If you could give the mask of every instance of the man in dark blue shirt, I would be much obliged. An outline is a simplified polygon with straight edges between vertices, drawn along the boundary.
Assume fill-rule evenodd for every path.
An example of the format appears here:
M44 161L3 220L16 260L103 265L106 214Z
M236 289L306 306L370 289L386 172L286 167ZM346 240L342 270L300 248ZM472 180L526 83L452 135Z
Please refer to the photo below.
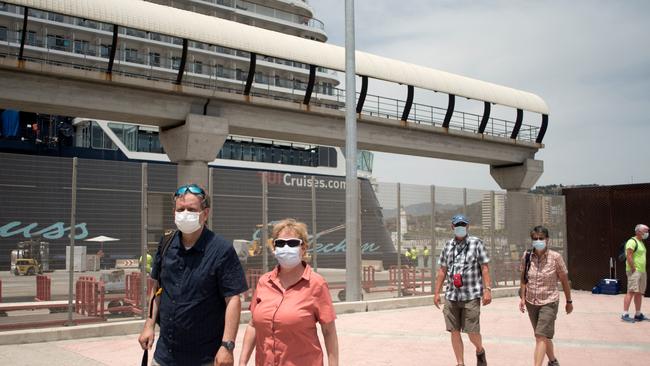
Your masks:
M152 317L146 320L139 342L143 349L152 349L156 316L160 314L160 332L153 363L164 366L234 365L233 351L240 318L241 304L239 294L247 290L245 275L232 244L205 227L210 210L209 199L204 190L195 184L181 186L174 195L175 209L175 223L179 230L173 237L165 251L160 244L154 261L151 276L157 282L154 291L154 297L159 286L162 290L153 303Z

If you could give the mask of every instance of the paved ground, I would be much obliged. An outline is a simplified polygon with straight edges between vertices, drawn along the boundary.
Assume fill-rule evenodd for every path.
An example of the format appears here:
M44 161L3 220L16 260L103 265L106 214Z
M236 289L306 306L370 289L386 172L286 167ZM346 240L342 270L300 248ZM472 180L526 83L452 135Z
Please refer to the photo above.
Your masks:
M341 365L454 365L453 355L440 311L433 306L384 311L338 315L337 325L340 345ZM650 322L630 324L619 321L622 296L593 295L583 292L574 292L575 312L569 316L562 312L558 317L555 341L557 355L562 365L593 365L638 366L650 363ZM0 346L0 365L139 365L141 353L136 341L137 335L96 338L35 344ZM532 364L533 340L527 316L518 312L516 298L501 298L482 310L482 329L489 364L513 366ZM465 338L466 359L466 365L475 365L471 344ZM236 357L241 349L240 344L245 326L241 325L239 332ZM645 298L646 309L650 314L650 299Z

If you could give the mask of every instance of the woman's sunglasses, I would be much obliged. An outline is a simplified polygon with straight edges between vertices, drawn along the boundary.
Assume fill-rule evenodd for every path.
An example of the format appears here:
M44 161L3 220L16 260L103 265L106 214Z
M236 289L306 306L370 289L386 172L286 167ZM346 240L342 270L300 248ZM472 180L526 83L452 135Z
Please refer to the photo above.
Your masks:
M275 239L274 242L275 247L279 247L281 248L287 245L290 247L295 247L299 246L304 242L300 239L294 238L290 238L288 239Z
M196 195L200 195L205 196L205 192L202 188L195 184L191 184L187 185L184 185L178 188L175 193L174 196L176 197L181 196L189 192Z

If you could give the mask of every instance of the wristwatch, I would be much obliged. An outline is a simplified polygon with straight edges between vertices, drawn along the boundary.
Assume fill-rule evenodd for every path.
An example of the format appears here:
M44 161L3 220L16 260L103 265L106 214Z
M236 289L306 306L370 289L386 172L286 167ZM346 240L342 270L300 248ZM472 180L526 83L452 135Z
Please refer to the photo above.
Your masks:
M572 300L567 300L566 303L568 304L572 304Z
M492 288L490 287L485 287L485 289L491 292L492 290Z
M233 341L222 341L221 346L225 348L229 351L233 351L235 347L235 342Z

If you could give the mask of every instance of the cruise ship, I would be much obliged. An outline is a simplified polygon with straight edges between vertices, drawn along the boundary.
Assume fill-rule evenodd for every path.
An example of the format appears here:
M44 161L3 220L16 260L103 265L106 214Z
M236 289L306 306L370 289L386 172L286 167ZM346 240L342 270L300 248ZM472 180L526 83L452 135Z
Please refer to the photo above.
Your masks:
M138 258L140 251L140 163L149 161L147 240L155 245L164 229L173 227L169 195L176 183L175 166L170 163L159 140L157 127L72 116L56 116L3 110L3 133L0 137L0 184L5 192L0 199L0 270L10 269L9 253L22 241L38 238L49 243L50 269L64 268L69 234L71 157L80 157L76 235L78 245L86 245L88 254L103 250L105 263L111 267L116 260ZM262 172L268 172L269 222L292 216L312 226L312 185L316 191L316 239L313 248L318 254L319 266L343 268L345 264L344 214L345 162L340 148L231 135L212 164L214 207L212 215L212 228L230 240L260 241ZM114 52L113 72L156 80L175 81L180 67L186 69L183 83L198 87L241 93L246 83L251 55L246 52L195 42L184 45L182 39L120 27L118 49L112 50L113 25L30 9L24 52L25 58L90 70L105 68ZM324 23L314 17L314 11L305 0L173 0L152 2L322 42L327 42ZM358 165L361 180L362 246L363 258L393 260L395 249L383 222L382 211L371 183L373 153L360 151ZM310 65L271 57L258 57L251 93L284 100L302 101L310 73ZM20 47L25 8L0 1L0 56L14 53ZM312 104L339 109L345 100L339 96L337 72L317 67ZM103 245L82 241L100 235L107 235L121 240ZM258 265L259 257L254 255L249 260L250 265ZM181 65L183 48L187 49L186 65Z

